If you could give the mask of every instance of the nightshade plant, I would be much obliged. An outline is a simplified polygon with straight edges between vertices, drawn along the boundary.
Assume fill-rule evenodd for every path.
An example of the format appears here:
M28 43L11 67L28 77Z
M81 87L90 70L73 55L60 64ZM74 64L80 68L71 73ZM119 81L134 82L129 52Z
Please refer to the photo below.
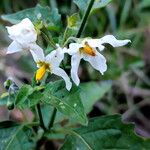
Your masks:
M111 0L91 0L87 1L83 0L74 0L74 1L80 9L81 4L88 3L86 10L81 9L82 18L81 19L77 13L67 18L67 26L65 32L61 33L62 28L60 16L56 8L52 9L38 5L34 8L21 11L14 14L6 15L1 16L3 19L15 25L7 27L6 26L9 36L13 41L8 48L7 52L10 58L12 53L22 53L23 50L26 53L30 53L38 68L33 77L31 84L25 84L19 87L12 80L8 79L5 83L5 86L9 93L2 94L1 99L8 107L10 109L16 108L21 109L30 108L35 115L35 119L30 122L23 122L19 123L7 121L0 123L0 150L22 150L37 149L37 142L42 139L48 140L59 139L65 139L65 143L60 146L60 150L89 150L112 149L150 149L150 141L138 136L134 133L132 124L126 124L122 123L120 115L112 115L93 118L88 120L87 114L91 109L92 105L101 97L105 94L110 87L107 88L105 83L98 84L93 82L81 84L79 77L78 72L81 59L87 62L104 76L107 69L106 59L102 53L105 48L104 43L110 44L113 47L118 47L126 45L132 41L128 40L118 40L112 35L106 35L102 38L80 37L87 21L88 17L93 10L106 6ZM47 48L40 46L38 39L39 36L43 37L47 43ZM50 79L52 74L59 76L63 80L51 81ZM93 88L96 90L96 96L94 95L88 96ZM67 66L71 67L68 74ZM48 106L51 109L43 109ZM63 120L67 120L67 122L63 124ZM81 125L77 129L76 125ZM63 60L67 59L67 63Z

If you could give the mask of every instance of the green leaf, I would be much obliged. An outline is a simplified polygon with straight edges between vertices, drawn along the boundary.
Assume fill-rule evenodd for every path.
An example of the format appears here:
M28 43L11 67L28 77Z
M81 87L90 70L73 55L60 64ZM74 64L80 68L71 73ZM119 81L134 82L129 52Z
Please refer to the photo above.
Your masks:
M140 137L134 133L134 128L133 124L126 124L122 123L120 115L111 115L113 116L108 116L98 117L91 119L87 127L81 127L73 131L66 130L65 132L67 132L70 134L66 139L63 145L60 149L61 150L88 150L96 150L107 149L119 150L123 149L138 150L144 149L146 150L150 149L150 139L145 139L141 137Z
M30 95L32 92L33 94L33 88L29 85L23 85L20 89L16 97L15 104L19 106L21 106L26 100L29 94Z
M43 95L40 91L36 91L36 89L32 94L28 96L28 105L26 106L31 107L32 107L39 103L39 100L40 102L43 96Z
M43 93L39 90L41 90L45 87L41 86L38 86L34 87L34 88L29 85L23 85L20 89L18 93L15 101L16 107L23 108L27 108L35 106L38 102L39 104L39 100L40 102L43 96Z
M59 13L58 14L58 9L54 8L56 9L49 10L51 9L48 7L43 7L38 4L36 7L23 10L16 13L6 15L2 15L2 19L6 21L9 21L10 23L15 24L19 23L22 19L27 18L28 18L34 23L38 23L36 22L42 21L45 26L50 30L54 30L58 31L60 29L61 23L61 17Z
M83 105L81 101L80 94L80 93L78 89L74 87L71 91L67 91L65 87L64 81L58 81L50 83L46 86L44 93L43 91L43 97L42 101L47 104L49 104L55 107L62 113L70 118L72 118L76 120L78 122L82 124L87 125L87 121L86 114L85 114Z
M80 93L82 102L86 113L89 113L91 110L94 104L104 96L111 88L112 84L109 82L103 82L99 83L95 82L89 82L87 83L83 83L80 85L81 91Z
M83 104L85 112L88 113L90 112L93 106L96 102L97 101L101 99L106 93L107 92L111 89L112 84L109 82L100 82L102 83L96 82L88 82L86 83L81 83L79 87L80 95L81 100ZM49 106L45 105L42 107L42 111L44 115L45 113L44 118L44 123L45 121L46 125L48 125L49 119L49 114L52 114L53 108ZM61 114L63 113L57 112L56 118L55 119L55 123L61 122L62 121L68 118L66 117L68 116ZM73 122L71 119L70 122L71 124L75 124L77 122Z
M79 8L82 14L85 12L90 1L91 0L73 0L73 1ZM96 9L99 9L104 7L109 4L112 0L95 0L95 1L92 8L91 12Z
M47 127L48 127L51 117L50 117L52 114L54 107L46 104L44 105L42 105L41 108L42 114L44 114L43 117L44 122L46 126ZM59 123L64 120L67 119L68 119L67 116L62 113L58 111L57 111L55 119L55 123Z
M89 0L73 0L73 1L79 8L82 14L85 12L87 7L89 3Z
M34 148L33 145L33 144L30 139L31 138L31 134L29 133L31 133L30 129L27 128L23 125L19 125L9 121L5 121L7 122L1 122L0 125L0 150L30 150Z
M96 9L102 8L108 5L112 0L95 0L95 2L93 8L92 7L93 10Z

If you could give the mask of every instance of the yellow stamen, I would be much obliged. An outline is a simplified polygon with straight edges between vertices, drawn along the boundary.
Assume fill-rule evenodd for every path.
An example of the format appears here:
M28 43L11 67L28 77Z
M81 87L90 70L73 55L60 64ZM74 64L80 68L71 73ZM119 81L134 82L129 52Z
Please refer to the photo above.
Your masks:
M85 42L85 46L81 48L80 47L80 51L81 51L92 56L95 56L96 55L95 51L92 47L91 48L87 42Z
M43 64L45 65L43 65L37 70L36 75L36 81L40 81L44 76L46 72L47 68L47 65Z

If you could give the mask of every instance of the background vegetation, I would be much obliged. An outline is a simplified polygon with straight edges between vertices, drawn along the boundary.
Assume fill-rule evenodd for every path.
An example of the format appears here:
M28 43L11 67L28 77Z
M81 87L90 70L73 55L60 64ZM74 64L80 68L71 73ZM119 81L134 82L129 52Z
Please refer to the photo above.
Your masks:
M133 42L125 47L113 49L107 45L107 49L104 53L107 59L108 69L104 76L100 75L97 71L93 70L89 64L82 62L82 65L79 70L80 77L82 82L85 83L89 81L96 81L101 85L90 84L85 87L91 91L84 96L89 98L88 103L86 100L85 105L90 102L95 105L87 110L89 118L106 114L113 115L111 114L121 113L123 121L134 122L136 126L135 131L144 137L150 137L150 115L149 111L150 107L150 58L150 5L150 0L114 0L104 8L94 10L91 14L82 36L101 37L106 34L112 34L121 39L129 39ZM10 25L8 22L1 19L0 22L0 89L0 95L5 91L3 85L4 81L9 77L13 77L18 85L25 83L30 83L33 72L34 73L35 65L26 53L22 54L14 54L10 56L6 56L6 48L10 42L5 27L6 25ZM24 9L36 6L37 2L44 6L50 5L51 9L58 7L59 11L62 15L61 17L62 23L62 30L65 31L64 27L67 23L66 15L69 16L74 13L79 9L71 0L63 0L59 1L49 0L38 0L40 1L32 0L1 0L0 5L0 15L5 14L14 13ZM0 121L9 120L22 121L25 119L32 119L33 115L30 110L26 110L22 111L15 109L9 112L4 106L0 106ZM46 47L45 42L39 39L41 45ZM54 146L59 145L59 141L54 141ZM43 108L43 112L47 112L49 108ZM90 92L95 96L90 98ZM81 5L81 9L84 9L85 5ZM65 124L65 120L61 122ZM80 14L82 16L82 10ZM51 142L47 144L52 144Z

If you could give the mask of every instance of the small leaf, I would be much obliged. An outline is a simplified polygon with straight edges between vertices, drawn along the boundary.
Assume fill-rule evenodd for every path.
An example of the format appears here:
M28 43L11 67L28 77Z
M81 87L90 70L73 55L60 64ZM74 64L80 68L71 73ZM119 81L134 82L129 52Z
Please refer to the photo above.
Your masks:
M42 99L43 95L40 91L35 91L30 95L28 97L28 107L32 107L39 103L40 100Z
M79 25L80 18L78 13L76 13L72 15L67 18L67 21L68 27L73 28L77 28Z
M19 125L9 121L5 121L7 122L1 122L0 125L0 150L29 150L34 148L32 143L30 139L29 141L31 135L31 131L23 125Z
M28 96L32 93L33 93L33 88L29 85L23 85L20 89L17 95L15 102L16 105L21 106L26 100Z
M63 43L64 42L70 37L75 36L77 32L81 21L80 17L78 13L74 13L74 14L68 17L67 18L67 26L64 34L63 41L64 39Z
M64 81L55 81L57 82L50 83L46 86L45 91L43 93L43 97L42 101L47 104L49 104L55 107L62 113L70 118L73 118L78 122L85 125L87 124L87 120L86 115L84 111L84 109L80 98L80 94L78 90L79 89L74 88L70 91L67 91L64 84Z
M0 96L0 106L2 106L7 105L9 94L8 92L4 93Z
M40 91L45 87L41 86L38 86L34 87L34 88L29 85L23 85L20 89L18 94L16 98L16 107L23 108L27 108L35 106L36 104L40 102L43 97L43 93Z
M85 12L90 1L91 0L73 0L73 1L79 8L82 14ZM96 9L99 9L104 7L109 4L112 0L95 0L95 1L92 8L91 12Z
M107 116L97 117L90 120L88 126L86 127L81 127L73 131L65 130L71 135L67 136L67 137L63 145L60 149L61 150L88 150L97 150L108 149L119 150L123 149L138 150L144 149L146 150L150 149L150 139L145 139L141 137L140 137L134 133L134 128L133 124L125 124L121 122L121 116L119 115L113 115L111 116Z

